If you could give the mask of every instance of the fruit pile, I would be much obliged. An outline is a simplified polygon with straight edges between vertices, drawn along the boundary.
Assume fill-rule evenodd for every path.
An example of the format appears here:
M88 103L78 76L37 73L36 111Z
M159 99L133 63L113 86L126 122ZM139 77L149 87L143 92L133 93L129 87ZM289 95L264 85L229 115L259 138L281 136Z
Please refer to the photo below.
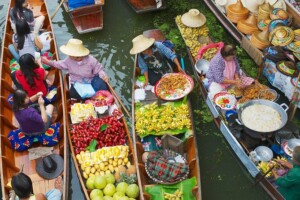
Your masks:
M94 106L91 104L86 104L76 103L72 105L70 114L71 116L71 120L73 124L81 122L89 118L90 117L96 117L96 112L94 110Z
M113 175L111 174L107 174L109 175L100 176L102 175L93 176L88 179L86 183L87 188L91 190L90 195L90 199L93 200L132 200L136 199L139 195L139 188L137 184L133 183L134 184L129 184L125 182L119 182L115 187L115 179Z
M173 194L164 192L164 198L167 200L181 200L182 198L183 191L182 193L182 191L178 189L179 190L176 190Z
M282 157L277 157L277 158L270 160L272 161L266 162L260 162L258 165L258 169L264 174L268 172L270 170L271 166L274 166L274 168L277 172L282 173L286 173L286 169L284 169L278 164L277 160L280 160L287 161L286 158ZM271 177L273 175L271 171L265 176L267 177Z
M100 119L98 118L88 118L87 120L83 121L78 124L72 126L71 132L71 139L74 146L74 150L77 155L82 151L85 151L87 147L93 139L97 139L97 145L96 149L104 147L122 145L126 143L125 137L126 135L125 131L124 126L116 117L112 116L108 116Z
M191 52L194 57L196 57L199 49L202 46L206 44L201 44L198 40L199 36L208 36L209 29L208 28L206 25L204 25L198 28L191 28L184 25L181 21L181 15L178 15L175 20L178 26L182 36L187 46L189 47Z
M167 132L171 134L177 134L181 132L186 129L190 129L191 123L189 115L189 110L187 104L183 103L179 106L174 104L175 103L170 103L163 105L159 107L156 102L152 104L149 104L141 107L136 110L136 130L139 136L143 137L149 134L162 135Z

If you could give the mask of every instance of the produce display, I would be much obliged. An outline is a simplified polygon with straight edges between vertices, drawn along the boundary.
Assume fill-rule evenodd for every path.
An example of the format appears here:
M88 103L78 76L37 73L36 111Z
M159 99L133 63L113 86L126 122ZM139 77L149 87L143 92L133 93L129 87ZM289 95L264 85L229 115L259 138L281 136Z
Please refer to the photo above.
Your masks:
M210 48L206 50L202 57L204 59L209 61L214 57L218 50L218 48L216 47L212 48Z
M71 106L71 110L70 114L72 123L78 123L83 121L89 118L90 117L96 117L96 112L95 112L93 104L86 104L76 103Z
M158 96L162 99L167 100L174 100L179 99L187 95L193 88L193 80L188 76L184 74L178 73L169 73L171 74L167 74L161 78L159 82L156 84L154 89L157 96Z
M177 25L178 25L179 29L184 40L186 45L189 47L192 54L194 58L196 58L199 48L206 44L202 44L198 41L198 37L201 36L208 36L209 29L208 28L206 25L204 25L198 28L191 28L184 25L181 21L181 15L178 15L175 20Z
M124 125L114 116L108 116L100 119L98 118L88 118L87 120L83 121L78 124L72 126L71 132L71 138L74 148L76 154L80 153L81 151L85 151L87 147L93 139L97 139L97 149L104 147L111 146L124 145L126 142L125 138L126 134L124 129ZM86 104L89 105L91 104Z
M85 101L85 103L92 103L95 107L108 106L112 105L114 101L114 99L110 92L105 90L99 90L101 91L97 91L95 95L91 98Z
M177 134L186 131L191 127L191 123L189 115L189 109L187 103L180 103L180 105L173 102L169 102L159 107L156 103L149 104L141 107L137 108L135 113L136 121L135 128L136 126L136 131L140 137L144 137L150 134L155 135L162 135L166 133L173 134Z
M178 189L178 190L175 191L174 194L164 192L164 198L167 200L181 200L183 192Z
M277 172L277 174L281 176L285 174L288 170L282 166L277 162L276 162L277 160L288 161L283 157L279 157L275 158L268 162L260 162L258 165L258 169L264 174L268 172L273 165L274 167L274 168ZM266 176L266 177L270 177L273 176L272 172L270 171Z

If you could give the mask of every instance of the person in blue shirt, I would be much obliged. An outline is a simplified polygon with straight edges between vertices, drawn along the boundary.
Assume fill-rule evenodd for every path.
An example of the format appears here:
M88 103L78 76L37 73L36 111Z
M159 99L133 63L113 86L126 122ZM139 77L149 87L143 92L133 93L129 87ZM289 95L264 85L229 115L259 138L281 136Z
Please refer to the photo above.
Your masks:
M279 177L279 176L275 170L272 171L275 179L276 179L276 184L278 185L278 189L282 196L287 200L300 200L300 146L296 146L293 151L292 158L293 164L289 163L288 161L278 160L277 161L278 163L287 168L290 169L287 174L281 177Z
M133 46L129 53L133 55L138 54L138 66L141 70L141 74L145 76L145 81L144 86L150 85L154 85L160 80L163 75L167 73L171 73L175 71L178 72L183 72L183 71L175 53L171 49L167 47L161 42L155 41L155 38L148 38L142 35L139 35L132 40Z

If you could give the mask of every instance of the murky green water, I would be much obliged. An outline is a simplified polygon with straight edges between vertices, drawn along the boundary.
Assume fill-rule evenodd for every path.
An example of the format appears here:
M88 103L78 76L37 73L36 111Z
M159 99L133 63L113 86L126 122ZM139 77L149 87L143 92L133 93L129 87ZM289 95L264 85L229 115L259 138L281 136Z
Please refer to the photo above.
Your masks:
M136 35L140 34L145 30L154 28L153 23L153 16L161 13L153 13L138 15L128 6L126 0L107 0L104 9L104 30L83 35L79 35L73 25L67 13L60 9L53 21L53 25L58 46L64 44L72 37L83 40L85 45L98 60L103 64L106 71L109 75L111 84L120 97L126 107L131 111L131 90L132 80L131 78L134 58L128 53L132 45L131 41ZM221 134L218 130L213 122L206 122L202 116L194 115L195 125L197 132L197 136L201 173L202 196L204 200L254 200L252 199L260 200L269 199L268 195L265 193L259 185L255 185L253 180L235 156ZM70 176L70 199L83 199L83 197L73 165L71 163ZM2 37L7 9L8 0L1 0L0 7L0 36ZM203 101L194 89L192 101L195 110L200 110ZM46 0L50 13L53 13L60 1ZM192 74L191 64L188 62L188 58L185 59L188 74ZM61 58L65 57L62 53Z

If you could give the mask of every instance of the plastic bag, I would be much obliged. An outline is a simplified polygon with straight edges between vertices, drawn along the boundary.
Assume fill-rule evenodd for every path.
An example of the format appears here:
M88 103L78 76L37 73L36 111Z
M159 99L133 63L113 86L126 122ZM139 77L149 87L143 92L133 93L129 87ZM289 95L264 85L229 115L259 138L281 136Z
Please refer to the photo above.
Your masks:
M93 97L91 96L95 95L95 91L92 86L92 85L87 83L83 83L75 82L74 87L78 93L83 99L86 98Z

